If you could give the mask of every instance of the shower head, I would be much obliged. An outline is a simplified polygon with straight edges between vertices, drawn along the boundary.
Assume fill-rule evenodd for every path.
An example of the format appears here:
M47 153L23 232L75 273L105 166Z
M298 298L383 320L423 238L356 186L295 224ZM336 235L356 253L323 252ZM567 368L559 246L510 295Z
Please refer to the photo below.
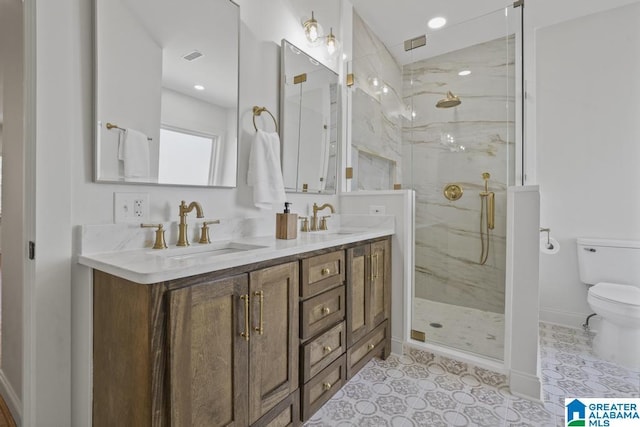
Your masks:
M447 91L447 97L440 100L436 103L436 107L439 108L449 108L457 106L461 104L461 101L459 97L454 95L451 91Z

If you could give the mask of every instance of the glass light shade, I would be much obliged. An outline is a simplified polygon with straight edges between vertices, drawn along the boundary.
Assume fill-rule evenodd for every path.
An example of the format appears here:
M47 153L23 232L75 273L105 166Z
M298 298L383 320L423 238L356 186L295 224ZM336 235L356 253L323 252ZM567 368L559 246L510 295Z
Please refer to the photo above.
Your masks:
M331 28L330 33L327 37L326 46L327 44L327 49L329 54L332 55L336 52L337 48L337 42L335 37L332 32Z
M314 17L314 13L312 10L312 15L310 19L306 20L303 25L305 29L305 35L309 42L314 43L319 38L318 31L318 24Z

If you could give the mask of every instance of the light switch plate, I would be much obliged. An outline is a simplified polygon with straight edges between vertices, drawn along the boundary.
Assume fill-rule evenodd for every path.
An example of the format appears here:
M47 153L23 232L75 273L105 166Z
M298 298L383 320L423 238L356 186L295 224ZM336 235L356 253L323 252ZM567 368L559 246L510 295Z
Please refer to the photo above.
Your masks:
M140 223L148 221L149 211L149 193L128 193L114 192L114 223Z

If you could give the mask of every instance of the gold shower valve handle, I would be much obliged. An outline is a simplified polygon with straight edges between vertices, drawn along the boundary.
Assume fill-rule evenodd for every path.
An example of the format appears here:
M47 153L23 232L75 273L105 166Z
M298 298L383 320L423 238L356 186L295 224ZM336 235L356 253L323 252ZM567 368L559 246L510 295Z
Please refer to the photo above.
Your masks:
M443 191L444 197L451 201L455 201L459 200L462 196L464 192L461 186L457 184L453 184L451 183L446 185Z

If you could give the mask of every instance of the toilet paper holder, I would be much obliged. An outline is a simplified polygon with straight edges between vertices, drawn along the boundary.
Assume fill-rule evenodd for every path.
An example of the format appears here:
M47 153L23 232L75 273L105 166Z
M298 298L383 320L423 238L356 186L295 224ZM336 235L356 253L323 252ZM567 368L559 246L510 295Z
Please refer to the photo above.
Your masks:
M546 232L547 234L547 238L546 249L550 250L554 249L554 245L551 243L550 238L550 228L542 228L542 226L539 230L541 233Z

